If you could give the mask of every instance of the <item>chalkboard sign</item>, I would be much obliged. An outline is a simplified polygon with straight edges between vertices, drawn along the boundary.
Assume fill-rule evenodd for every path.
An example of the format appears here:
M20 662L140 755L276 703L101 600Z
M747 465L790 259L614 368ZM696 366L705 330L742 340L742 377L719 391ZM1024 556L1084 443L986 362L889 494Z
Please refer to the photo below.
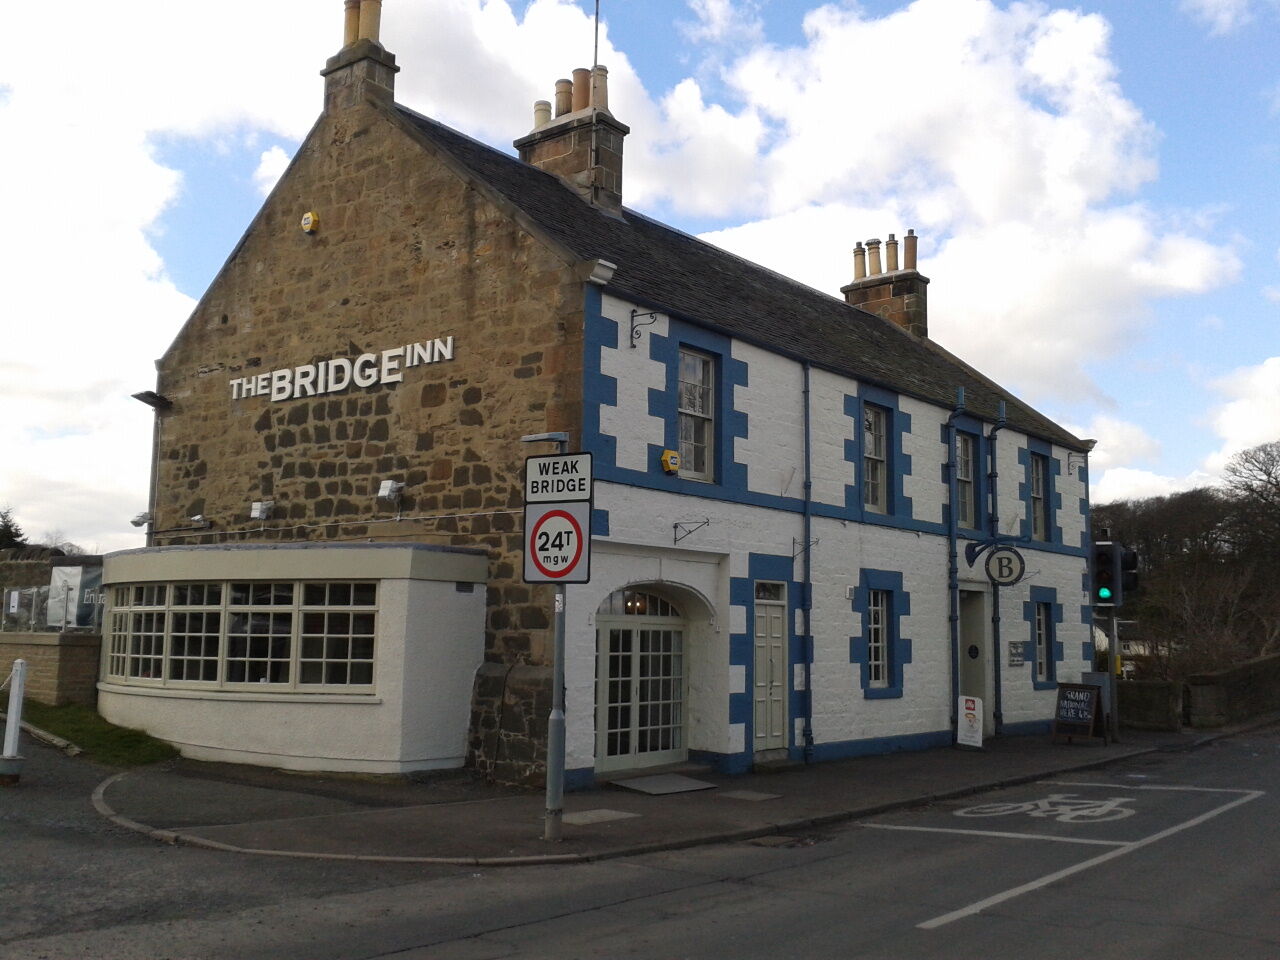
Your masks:
M1066 736L1102 737L1099 704L1100 689L1097 685L1063 683L1058 688L1054 720L1053 737Z

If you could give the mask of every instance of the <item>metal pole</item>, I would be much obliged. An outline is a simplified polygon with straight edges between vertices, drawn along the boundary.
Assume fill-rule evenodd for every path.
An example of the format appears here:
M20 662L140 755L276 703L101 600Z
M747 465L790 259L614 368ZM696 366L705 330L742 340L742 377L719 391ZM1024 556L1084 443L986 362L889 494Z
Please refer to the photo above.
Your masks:
M17 750L25 682L26 662L22 659L16 659L13 664L2 755L7 758L17 758Z
M562 835L565 753L565 708L564 685L565 635L565 615L566 593L564 584L557 584L555 589L553 623L554 631L552 693L552 707L548 724L544 841L559 842ZM563 456L567 450L567 440L558 440L557 453Z
M1110 726L1112 742L1119 743L1119 719L1118 686L1116 676L1116 669L1119 659L1118 620L1114 607L1112 608L1110 620L1111 636L1108 653L1108 662L1107 667L1111 709Z
M596 0L595 7L594 35L593 58L593 68L599 65L598 60L599 30L600 6L600 0Z

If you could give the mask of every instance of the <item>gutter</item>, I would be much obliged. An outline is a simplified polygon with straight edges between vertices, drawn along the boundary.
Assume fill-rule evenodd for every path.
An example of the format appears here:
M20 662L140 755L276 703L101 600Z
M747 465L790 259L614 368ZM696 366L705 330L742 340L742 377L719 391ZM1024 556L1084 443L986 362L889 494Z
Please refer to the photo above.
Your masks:
M965 396L963 387L956 387L956 405L946 422L948 451L947 466L949 501L947 533L948 544L949 633L951 654L950 685L951 689L950 706L950 722L954 740L958 727L959 669L959 615L958 542L956 447L956 419L965 414Z
M814 742L812 724L813 709L812 690L812 665L814 653L814 643L812 629L812 516L811 421L810 396L811 364L806 360L803 365L804 452L803 513L804 561L804 603L802 609L805 637L804 679L805 683L805 709L802 728L803 748L803 759L806 764L812 763Z
M992 649L994 677L994 702L993 707L994 733L998 735L1002 732L1003 721L1002 702L1000 586L992 582ZM997 419L988 436L991 444L990 465L989 473L991 505L989 517L991 538L994 542L999 534L998 461L997 433L1007 426L1005 401L1001 400L998 405Z

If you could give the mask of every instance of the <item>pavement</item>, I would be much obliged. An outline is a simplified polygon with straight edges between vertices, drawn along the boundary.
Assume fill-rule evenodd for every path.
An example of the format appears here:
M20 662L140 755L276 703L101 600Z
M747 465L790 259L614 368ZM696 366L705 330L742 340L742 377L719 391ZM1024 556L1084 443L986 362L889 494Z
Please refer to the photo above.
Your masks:
M1192 749L1211 740L1277 722L1271 719L1214 732L1125 732L1120 743L1053 743L1048 735L996 738L980 751L947 748L829 762L775 772L728 776L686 765L677 772L714 786L694 792L649 795L625 788L620 781L565 795L563 839L555 844L543 840L543 791L495 786L458 771L416 778L308 774L183 759L115 773L99 783L90 800L107 820L162 841L235 852L284 857L490 866L582 862L719 842L772 837L779 843L802 843L817 830L839 822L1101 766L1145 754ZM31 750L17 791L41 778L43 749Z

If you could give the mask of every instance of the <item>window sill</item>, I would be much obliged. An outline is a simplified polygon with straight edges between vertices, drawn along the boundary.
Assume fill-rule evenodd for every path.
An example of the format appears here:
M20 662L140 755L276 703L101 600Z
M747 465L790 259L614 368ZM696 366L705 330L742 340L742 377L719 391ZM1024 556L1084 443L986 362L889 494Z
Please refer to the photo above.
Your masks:
M124 684L101 681L96 685L99 692L118 695L153 697L176 699L215 700L242 702L272 702L341 703L374 705L383 703L382 698L371 692L366 694L295 691L269 691L231 690L224 688L199 689L188 687L166 687L158 685Z
M903 697L903 689L900 687L884 687L874 688L868 687L863 690L864 698L873 700L882 699L898 699Z
M1056 690L1058 687L1058 682L1055 680L1039 681L1041 680L1033 680L1033 690L1041 691L1042 690Z

